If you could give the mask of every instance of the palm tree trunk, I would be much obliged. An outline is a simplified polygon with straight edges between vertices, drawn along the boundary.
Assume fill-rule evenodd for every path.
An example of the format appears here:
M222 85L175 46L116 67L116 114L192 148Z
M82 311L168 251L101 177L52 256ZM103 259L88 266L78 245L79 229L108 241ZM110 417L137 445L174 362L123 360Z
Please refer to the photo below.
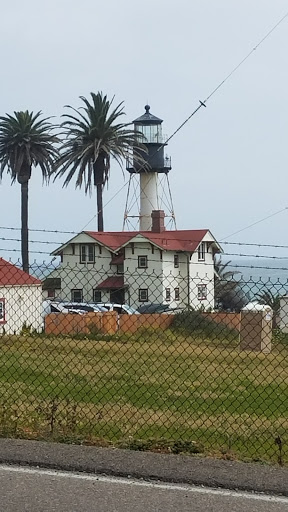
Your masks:
M98 183L96 186L97 194L97 216L98 232L102 232L104 231L104 227L103 208L103 187L102 183Z
M28 237L28 180L21 184L21 247L22 263L22 267L25 272L29 273L29 260Z
M96 187L97 197L97 217L98 231L103 233L104 229L104 225L103 204L103 189L105 181L104 175L105 167L105 154L101 153L96 160L93 165L94 185Z

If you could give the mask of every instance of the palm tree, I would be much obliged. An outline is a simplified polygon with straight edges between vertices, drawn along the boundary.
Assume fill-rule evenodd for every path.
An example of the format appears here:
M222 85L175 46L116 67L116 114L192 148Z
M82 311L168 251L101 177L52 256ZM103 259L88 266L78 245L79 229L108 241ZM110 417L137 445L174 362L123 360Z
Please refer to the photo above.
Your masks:
M241 288L239 281L234 279L235 276L241 272L234 270L227 270L231 265L231 261L223 262L220 257L218 258L214 257L214 272L215 270L214 288L215 302L224 310L228 310L239 311L248 302L248 298L245 292Z
M10 115L0 116L0 179L2 179L4 171L7 170L11 177L13 183L17 180L21 186L21 243L22 265L24 271L29 272L28 226L28 184L31 177L32 166L39 166L42 172L43 180L47 181L51 172L53 163L58 154L58 152L54 145L58 142L58 138L51 132L53 127L48 118L40 118L42 113L40 111L35 114L28 111L20 111Z
M273 328L277 328L277 316L279 315L280 309L280 300L281 296L278 294L274 295L271 290L267 289L264 292L256 294L256 296L255 296L258 300L260 304L262 304L270 306L273 312L273 319L272 324Z
M60 150L60 157L56 163L55 168L56 174L55 178L65 176L65 180L63 186L67 186L74 177L76 177L75 188L84 186L85 192L91 194L92 186L96 186L97 198L97 209L98 231L104 231L103 212L103 189L109 178L110 166L110 157L114 158L123 170L122 161L128 157L132 147L133 149L134 162L144 163L143 154L147 148L140 142L141 134L127 128L128 124L120 123L119 118L124 114L122 101L111 112L113 98L111 102L99 91L97 94L91 93L90 103L85 97L79 96L85 106L76 109L68 105L67 107L72 110L74 114L64 114L65 120L62 124L66 138Z

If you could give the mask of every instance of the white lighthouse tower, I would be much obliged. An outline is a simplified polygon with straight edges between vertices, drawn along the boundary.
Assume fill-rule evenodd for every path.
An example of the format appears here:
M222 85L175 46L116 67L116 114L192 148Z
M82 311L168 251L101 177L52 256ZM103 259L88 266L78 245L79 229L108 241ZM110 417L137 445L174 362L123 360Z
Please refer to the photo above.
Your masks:
M175 226L175 218L173 210L172 199L168 178L168 174L171 169L171 158L163 155L166 144L166 139L162 132L162 124L163 120L155 116L150 113L150 106L146 105L144 114L133 121L135 131L143 133L143 142L147 148L147 153L143 153L143 157L147 163L146 166L135 161L132 156L130 161L127 162L127 169L130 174L129 184L126 205L124 216L124 223L129 229L129 222L132 226L131 219L139 219L139 225L138 229L141 231L150 231L152 226L152 211L159 210L165 210L165 216L171 218ZM135 184L135 178L140 181Z

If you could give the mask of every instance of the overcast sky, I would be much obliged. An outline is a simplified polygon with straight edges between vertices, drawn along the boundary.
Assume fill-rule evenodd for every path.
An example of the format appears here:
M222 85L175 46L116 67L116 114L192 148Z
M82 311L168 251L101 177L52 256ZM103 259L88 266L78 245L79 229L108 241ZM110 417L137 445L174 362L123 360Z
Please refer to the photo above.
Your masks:
M109 0L102 2L95 0L50 0L44 3L37 0L2 0L1 5L1 27L0 36L2 77L1 81L0 114L11 113L15 110L42 110L45 116L54 115L57 122L65 104L80 106L79 96L102 90L118 102L124 100L127 122L142 114L147 100L151 106L151 112L164 120L164 132L170 135L197 106L260 40L288 9L286 0L157 0ZM232 77L170 142L167 151L173 157L170 178L178 229L209 228L218 241L242 228L288 206L288 169L287 146L288 104L287 100L288 82L287 52L288 42L288 17ZM72 182L69 189L62 189L62 181L43 187L39 170L34 168L30 186L30 228L80 231L96 213L96 197L86 197L83 191L75 190ZM287 244L288 210L229 239L233 241ZM20 227L20 188L16 183L12 188L6 175L0 185L0 226ZM121 230L127 187L122 190L104 209L105 230ZM104 204L124 185L124 178L118 166L113 163L109 188L104 191ZM9 248L19 249L19 243L1 240L0 256L16 259L17 254L4 251ZM69 235L42 235L32 232L29 239L64 242ZM19 232L0 229L0 237L19 238ZM33 244L32 250L53 250L55 246ZM87 227L96 230L96 218ZM231 252L240 252L238 247L229 247ZM257 254L265 254L264 249L256 249ZM49 256L34 255L47 260Z

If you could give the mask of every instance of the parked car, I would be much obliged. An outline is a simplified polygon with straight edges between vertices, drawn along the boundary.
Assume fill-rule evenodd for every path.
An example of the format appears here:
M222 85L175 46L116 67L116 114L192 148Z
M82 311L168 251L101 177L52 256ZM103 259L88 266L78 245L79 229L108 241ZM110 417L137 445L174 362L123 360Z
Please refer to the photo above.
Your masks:
M75 310L85 312L105 312L106 310L105 308L97 304L90 303L70 302L68 303L61 303L64 307L65 308L71 311Z
M137 311L142 314L160 313L171 314L183 311L179 308L172 308L167 304L160 304L146 303L139 306Z
M43 302L43 317L50 313L64 313L85 314L88 312L103 312L108 311L102 306L95 304L83 303L73 302L51 301L47 300Z
M127 304L107 303L96 303L95 305L100 307L105 308L106 311L117 311L118 314L139 314L139 313L136 309L131 306Z
M255 301L251 302L250 302L243 307L242 310L243 311L260 311L271 312L272 310L271 306L264 304L260 304L259 302Z

